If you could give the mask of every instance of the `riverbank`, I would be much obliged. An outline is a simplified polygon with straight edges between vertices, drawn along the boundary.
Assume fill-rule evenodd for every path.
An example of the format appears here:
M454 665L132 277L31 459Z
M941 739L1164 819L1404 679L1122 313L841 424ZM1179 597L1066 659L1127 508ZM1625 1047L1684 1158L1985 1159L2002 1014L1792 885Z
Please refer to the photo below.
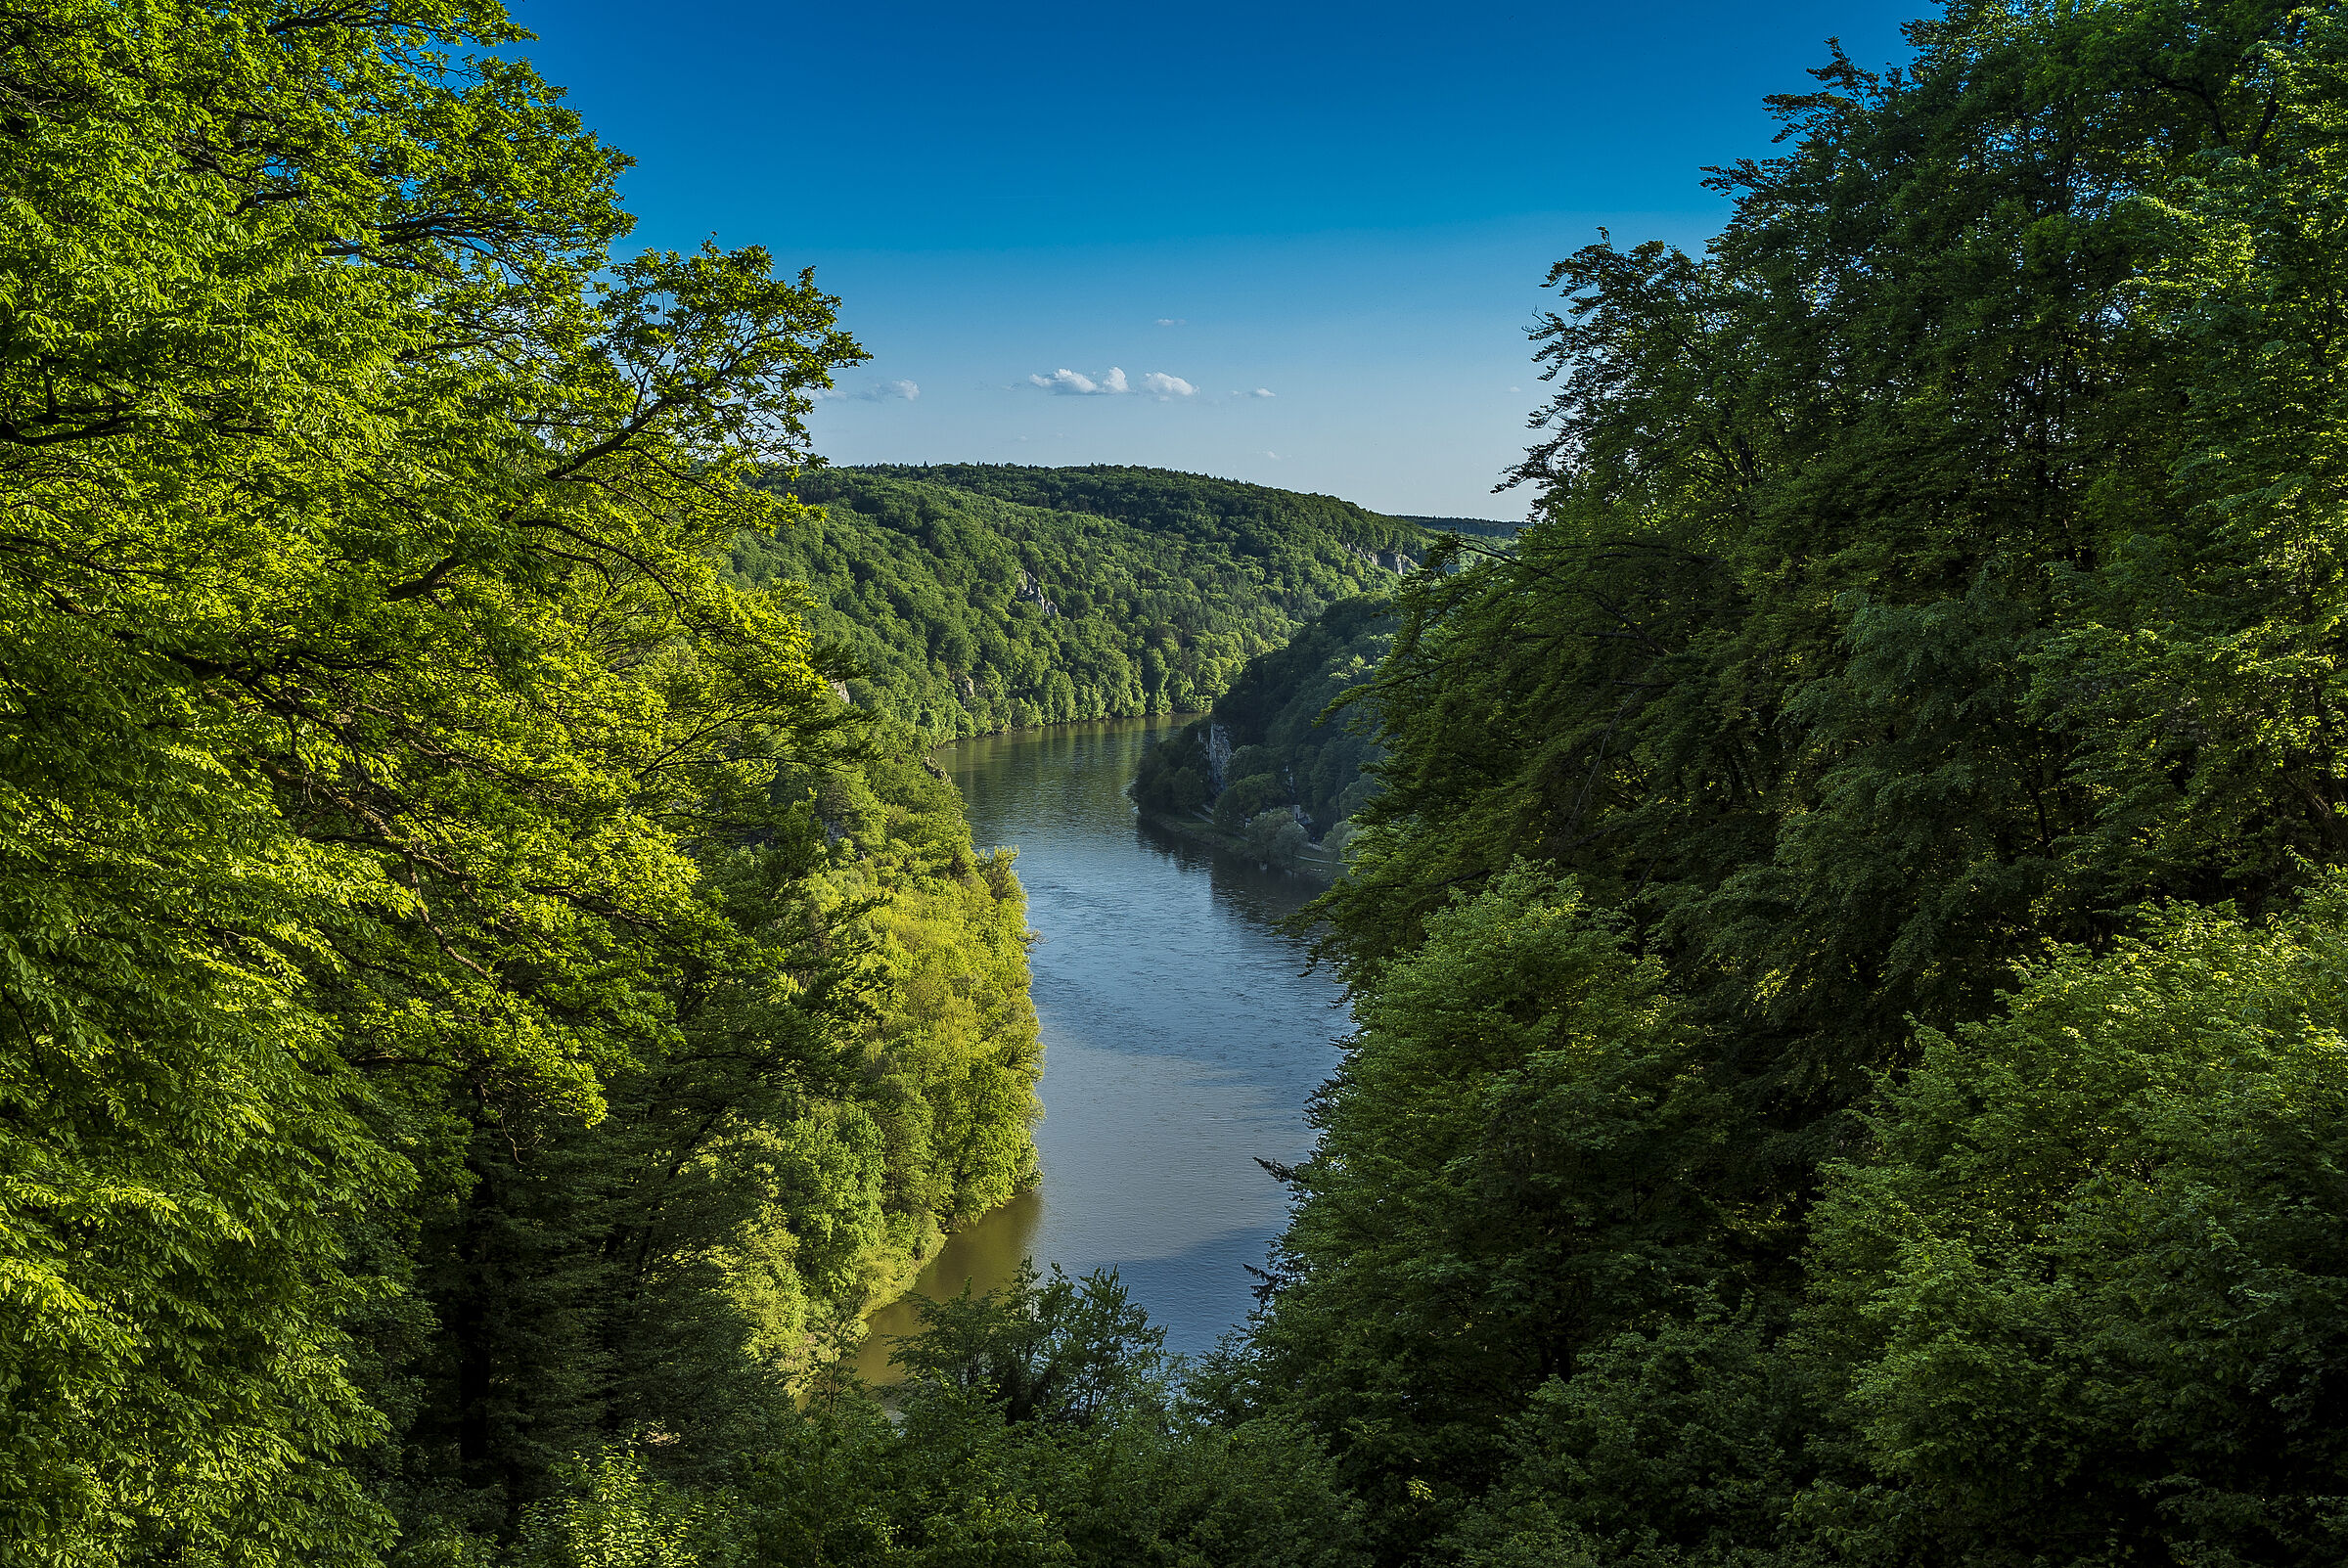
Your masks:
M960 740L932 754L962 794L975 842L1016 847L1032 929L1032 994L1046 1050L1039 1091L1047 1115L1033 1130L1042 1185L947 1234L912 1287L929 1298L999 1288L1027 1258L1041 1271L1113 1269L1176 1352L1199 1356L1253 1309L1252 1277L1287 1216L1287 1192L1256 1160L1291 1164L1309 1154L1312 1138L1303 1105L1338 1061L1333 1038L1346 1030L1341 990L1327 973L1307 972L1305 943L1283 922L1320 889L1317 875L1273 873L1209 838L1138 825L1126 786L1145 747L1188 720L1164 716L1032 728ZM857 1366L869 1382L888 1381L887 1339L916 1327L914 1308L902 1298L870 1314Z

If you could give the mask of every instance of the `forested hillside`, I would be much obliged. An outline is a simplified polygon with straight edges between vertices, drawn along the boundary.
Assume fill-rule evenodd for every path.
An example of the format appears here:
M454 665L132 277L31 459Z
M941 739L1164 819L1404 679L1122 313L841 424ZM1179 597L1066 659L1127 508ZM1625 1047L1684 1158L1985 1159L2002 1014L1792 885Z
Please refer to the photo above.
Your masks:
M1331 496L1287 491L1202 475L1113 466L1049 469L1003 465L927 465L872 470L879 474L930 481L1033 507L1085 513L1127 522L1150 533L1229 547L1236 553L1271 561L1286 560L1296 570L1332 544L1377 551L1416 547L1423 541L1418 528Z
M1203 709L1251 657L1284 645L1296 626L1332 602L1393 579L1397 546L1424 551L1416 529L1336 500L1154 470L968 467L813 470L790 480L790 494L823 507L824 520L739 538L730 556L737 579L754 585L794 581L809 589L808 624L864 672L847 683L853 700L944 739L1067 720Z
M494 8L61 3L11 20L0 172L0 1563L10 1568L945 1568L945 1564L1429 1568L2325 1568L2348 1557L2348 14L2322 4L1952 2L1893 77L1830 58L1774 159L1721 170L1736 215L1702 255L1599 244L1560 262L1536 351L1558 388L1520 472L1534 518L1505 549L1444 546L1399 583L1345 564L1408 539L1337 503L1129 470L802 473L811 398L861 353L820 290L754 251L621 256L620 166L507 50L519 36ZM1357 809L1349 874L1310 912L1356 1012L1254 1321L1202 1364L1176 1367L1113 1277L1045 1277L927 1306L893 1412L827 1360L870 1291L1029 1175L1036 1050L1021 891L921 753L988 671L1001 723L1096 654L1088 690L1169 703L1223 677L1267 779ZM1341 686L1374 732L1309 731L1303 715ZM932 587L1070 639L926 610Z
M1522 522L1476 518L1406 515L1398 519L1414 524L1431 534L1456 533L1467 537L1491 540L1503 540L1513 537L1523 526Z
M1720 172L1737 213L1704 255L1599 244L1560 262L1538 348L1558 388L1519 477L1538 504L1510 560L1467 554L1401 586L1395 643L1369 694L1385 756L1322 949L1355 988L1360 1033L1316 1113L1322 1136L1244 1371L1247 1402L1304 1421L1368 1508L1376 1558L1468 1563L2309 1564L2343 1560L2348 1224L2336 1174L2348 1144L2348 878L2341 340L2348 296L2348 18L2335 7L2133 0L2083 7L1959 3L1918 28L1914 70L1878 78L1838 58L1779 105L1785 154Z
M1302 627L1287 646L1251 660L1205 716L1145 751L1130 790L1138 806L1160 817L1183 819L1210 810L1213 828L1266 862L1292 866L1308 839L1337 854L1350 834L1348 820L1376 790L1370 770L1380 754L1367 724L1331 707L1370 679L1389 650L1395 624L1389 602L1381 597L1341 601Z

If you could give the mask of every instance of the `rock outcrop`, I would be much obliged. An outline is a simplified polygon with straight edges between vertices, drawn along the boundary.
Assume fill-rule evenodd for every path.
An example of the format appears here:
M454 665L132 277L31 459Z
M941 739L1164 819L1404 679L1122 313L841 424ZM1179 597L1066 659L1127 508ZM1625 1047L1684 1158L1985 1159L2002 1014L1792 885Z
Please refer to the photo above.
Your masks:
M1056 603L1046 596L1040 583L1029 573L1022 568L1018 574L1018 584L1012 595L1015 601L1029 603L1038 605L1046 617L1057 617L1060 612Z
M1229 784L1226 774L1229 762L1234 749L1228 729L1219 722L1211 722L1208 729L1205 748L1209 771L1208 784L1210 800L1221 793Z

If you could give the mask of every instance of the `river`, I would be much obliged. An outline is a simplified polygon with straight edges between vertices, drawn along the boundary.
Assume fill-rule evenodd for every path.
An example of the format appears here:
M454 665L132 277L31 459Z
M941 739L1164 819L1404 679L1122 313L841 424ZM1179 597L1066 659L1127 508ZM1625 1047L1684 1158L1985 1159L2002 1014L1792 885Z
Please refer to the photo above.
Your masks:
M1310 1148L1303 1105L1336 1063L1335 1038L1348 1026L1338 986L1324 973L1305 974L1305 946L1275 923L1319 891L1319 884L1214 854L1139 822L1123 791L1144 746L1181 722L1160 718L1067 725L968 740L935 754L964 796L975 844L1016 846L1033 930L1033 996L1044 1041L1043 1120L1036 1129L1042 1186L953 1234L914 1286L930 1297L999 1286L1025 1257L1077 1274L1112 1267L1177 1354L1201 1354L1251 1310L1251 1276L1286 1218L1286 1191L1256 1161L1294 1162ZM918 1325L910 1303L876 1312L858 1366L867 1380L891 1381L886 1341Z

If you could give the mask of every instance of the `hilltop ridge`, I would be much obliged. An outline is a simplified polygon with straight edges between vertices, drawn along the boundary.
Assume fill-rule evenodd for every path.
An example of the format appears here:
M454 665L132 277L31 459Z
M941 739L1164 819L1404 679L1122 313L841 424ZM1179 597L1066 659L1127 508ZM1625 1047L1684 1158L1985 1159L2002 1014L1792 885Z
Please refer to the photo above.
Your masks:
M1251 658L1285 645L1297 628L1339 600L1384 593L1430 540L1417 525L1342 500L1164 470L1105 466L1062 470L976 464L815 470L790 482L791 493L823 508L822 521L767 536L745 533L730 550L732 572L746 584L803 583L811 630L845 653L859 672L846 683L852 700L940 739L1042 723L1205 709Z
M1319 532L1377 551L1423 545L1425 532L1409 519L1382 514L1332 495L1288 490L1186 471L1136 466L1031 467L1012 465L953 464L913 466L883 465L834 470L920 480L1049 510L1085 513L1124 522L1151 533L1175 534L1202 541L1225 538L1256 552L1276 548L1283 533Z

